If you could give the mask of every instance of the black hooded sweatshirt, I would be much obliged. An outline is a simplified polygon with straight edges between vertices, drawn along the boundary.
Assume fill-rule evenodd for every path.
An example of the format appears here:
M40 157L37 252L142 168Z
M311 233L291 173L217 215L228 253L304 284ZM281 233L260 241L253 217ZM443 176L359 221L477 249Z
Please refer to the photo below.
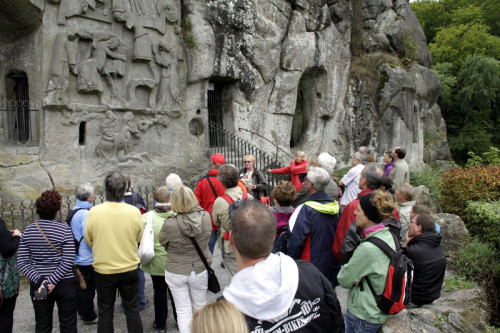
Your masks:
M425 232L411 240L404 252L413 261L414 267L414 275L412 287L411 302L417 305L429 304L440 297L440 293L445 273L446 261L441 243L441 234L434 232Z

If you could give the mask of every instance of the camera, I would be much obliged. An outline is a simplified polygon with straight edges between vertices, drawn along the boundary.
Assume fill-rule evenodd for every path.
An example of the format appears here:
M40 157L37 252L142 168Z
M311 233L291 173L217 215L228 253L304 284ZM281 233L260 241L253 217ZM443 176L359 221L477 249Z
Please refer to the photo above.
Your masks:
M37 290L34 291L34 299L37 300L42 300L47 298L48 296L48 292L46 287L42 287L40 292Z

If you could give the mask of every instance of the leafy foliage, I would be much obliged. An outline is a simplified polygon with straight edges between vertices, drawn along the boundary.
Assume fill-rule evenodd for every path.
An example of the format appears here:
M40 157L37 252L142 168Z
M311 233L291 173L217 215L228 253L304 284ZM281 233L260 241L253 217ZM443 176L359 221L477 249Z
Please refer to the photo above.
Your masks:
M500 149L499 149L495 147L490 147L490 150L482 154L482 157L477 155L473 152L469 152L470 157L467 162L467 167L491 165L490 164L496 165L500 164Z
M468 202L466 210L466 225L470 233L483 241L491 243L495 245L497 249L500 249L500 201L495 201L493 202Z
M439 165L435 164L428 164L420 171L410 173L410 182L412 186L416 187L422 185L426 186L429 190L429 194L436 200L441 200L441 193L438 184L441 178L442 171Z
M479 166L468 168L464 168L457 166L447 171L443 172L439 187L442 197L440 202L444 211L458 215L464 218L466 214L465 210L467 206L467 201L495 201L500 199L500 165L489 165L484 167Z
M474 283L461 277L457 276L452 276L454 277L445 277L444 280L444 284L443 286L444 290L449 292L462 289L470 289L474 287L475 285Z

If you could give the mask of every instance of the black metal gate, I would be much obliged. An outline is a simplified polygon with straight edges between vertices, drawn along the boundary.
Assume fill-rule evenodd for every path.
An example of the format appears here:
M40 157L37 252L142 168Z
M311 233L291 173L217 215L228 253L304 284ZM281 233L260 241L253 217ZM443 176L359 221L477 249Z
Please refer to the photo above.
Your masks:
M220 84L209 82L209 89L207 93L208 99L207 98L209 124L213 124L223 129L223 118L222 95L222 85ZM209 125L209 139L210 147L220 147L224 145L224 138L219 131L212 126Z

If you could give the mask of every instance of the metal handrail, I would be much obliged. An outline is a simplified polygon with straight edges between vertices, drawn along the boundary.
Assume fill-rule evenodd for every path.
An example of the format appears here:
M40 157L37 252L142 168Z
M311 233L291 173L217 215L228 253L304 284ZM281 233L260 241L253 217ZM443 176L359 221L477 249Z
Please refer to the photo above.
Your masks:
M260 134L244 128L239 127L241 128L238 128L238 131L242 131L241 130L248 132L261 138L272 144L272 145L276 147L276 159L278 156L278 150L282 152L293 160L294 158L294 157L290 155L285 151L278 146L276 144Z

